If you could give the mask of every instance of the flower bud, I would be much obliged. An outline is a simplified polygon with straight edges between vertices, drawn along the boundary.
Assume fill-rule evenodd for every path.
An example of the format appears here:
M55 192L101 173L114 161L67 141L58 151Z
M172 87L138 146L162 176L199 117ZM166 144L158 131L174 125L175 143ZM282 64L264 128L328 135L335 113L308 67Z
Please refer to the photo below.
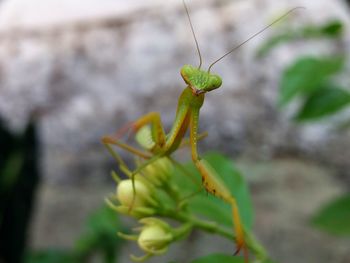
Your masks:
M166 252L168 248L169 242L173 241L173 237L170 226L162 220L154 218L144 218L139 221L144 224L145 224L142 228L138 240L139 247L147 253L158 255Z
M143 173L147 180L149 180L152 184L156 186L160 186L165 183L168 183L172 173L174 169L173 165L169 159L170 158L164 157L162 157L147 166L143 169Z
M116 196L119 201L121 205L128 207L134 206L135 207L146 206L147 204L147 199L150 197L151 193L151 189L148 188L146 184L139 180L135 178L134 181L134 189L133 186L132 179L130 179L122 180L119 184L118 183Z
M159 205L159 201L157 199L154 195L154 190L153 186L148 183L144 178L136 176L134 179L134 187L132 179L126 179L119 182L116 190L116 194L110 198L106 198L106 202L108 206L119 213L132 216L137 218L148 217L156 214ZM120 205L117 205L112 201L116 199L119 201Z
M152 137L151 129L150 126L144 126L140 128L135 135L135 138L139 145L145 149L150 150L155 146L155 143Z

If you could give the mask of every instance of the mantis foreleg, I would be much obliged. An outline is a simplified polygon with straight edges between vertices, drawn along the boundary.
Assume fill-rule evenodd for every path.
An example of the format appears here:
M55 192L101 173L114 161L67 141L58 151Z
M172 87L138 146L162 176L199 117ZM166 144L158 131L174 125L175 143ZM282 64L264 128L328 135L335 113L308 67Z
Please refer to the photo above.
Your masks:
M198 132L199 110L200 109L194 108L191 109L190 126L190 137L192 158L195 165L200 173L202 178L202 182L204 186L208 192L230 204L232 209L232 215L233 219L234 231L236 235L236 239L237 249L235 253L236 255L243 247L244 251L244 255L247 262L248 254L245 243L243 226L241 222L240 217L239 211L236 200L232 195L225 185L220 179L213 168L204 160L200 158L197 151Z
M111 145L107 144L104 144L108 150L117 162L120 170L125 174L130 177L132 173L127 166L118 153L112 149Z
M148 125L150 126L151 134L151 139L154 143L151 149L148 149L152 154L145 153L127 144L120 142L118 138L113 138L113 136L103 136L102 141L118 162L120 163L119 156L115 153L111 147L111 145L115 145L147 160L138 166L130 175L133 186L134 200L136 194L134 182L135 176L138 173L147 166L157 160L162 156L169 155L172 149L176 149L178 147L187 128L188 118L186 118L189 107L185 106L186 107L180 107L177 113L173 128L166 138L159 113L155 112L148 113L127 126L135 132ZM133 201L130 208L131 211Z
M151 112L143 116L127 126L127 128L131 128L133 132L137 132L141 128L146 125L151 124L151 129L152 139L155 143L155 147L162 147L165 143L166 138L163 127L161 123L160 117L159 113L155 112ZM136 155L145 159L150 159L151 155L140 150L125 143L120 142L120 134L121 133L117 132L118 136L114 137L112 136L104 136L101 141L106 145L115 145L119 147ZM122 131L125 132L128 130L124 127ZM156 148L152 150L157 150Z
M120 142L118 139L114 138L111 136L106 136L102 137L102 143L107 147L110 152L111 150L111 145L115 145L127 151L140 157L145 159L149 159L151 156L151 155L140 150L125 143Z

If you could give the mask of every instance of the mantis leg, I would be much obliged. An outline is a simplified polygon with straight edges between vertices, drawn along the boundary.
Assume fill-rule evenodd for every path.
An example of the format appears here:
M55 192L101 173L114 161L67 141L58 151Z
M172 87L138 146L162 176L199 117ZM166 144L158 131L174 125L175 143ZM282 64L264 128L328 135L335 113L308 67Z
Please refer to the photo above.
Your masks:
M184 147L192 145L191 144L190 139L188 138L184 138L181 143L179 147L180 148ZM206 131L198 135L197 141L201 140L207 137L208 135L208 131L207 133Z
M140 150L125 143L121 142L117 139L116 139L111 136L103 136L102 138L102 142L112 154L113 157L115 158L114 154L111 152L116 152L112 150L111 145L115 145L133 154L145 159L149 159L151 157L150 154L147 153Z
M150 151L154 155L145 154L137 149L133 147L123 143L116 139L110 136L106 136L102 138L103 143L105 144L109 151L113 154L114 151L110 148L110 144L116 145L147 160L141 164L132 172L130 176L132 180L133 184L133 191L134 195L133 200L135 200L135 194L136 194L134 181L135 175L141 171L141 170L161 157L169 154L178 147L188 126L188 106L183 106L178 109L174 123L173 127L167 138L164 132L159 113L153 112L147 114L138 119L129 126L136 132L146 125L150 125L151 131L151 135L154 145ZM132 207L134 202L132 202L130 209L130 211ZM118 158L114 156L116 159Z
M160 147L160 148L165 144L166 140L166 138L162 123L161 122L160 114L157 112L151 112L136 120L132 125L133 129L135 132L146 125L151 124L151 132L152 138L156 145L156 147Z
M113 150L110 144L105 144L106 147L111 154L117 162L120 170L125 174L130 177L132 173L127 166L123 160L117 152Z
M104 137L102 140L104 144L108 150L117 162L120 170L129 177L132 181L133 196L131 204L129 208L129 212L131 212L133 206L135 201L136 196L135 179L135 175L138 173L145 167L151 163L155 161L161 157L161 155L157 155L153 156L149 155L147 157L147 161L146 161L137 167L135 171L130 171L125 163L117 152L113 150L112 146L110 145L115 145L119 146L124 149L128 150L133 153L142 157L144 157L140 151L140 153L135 153L136 150L138 152L138 150L126 144L121 143L118 141L114 141L111 143L107 140L111 139L108 137Z
M161 122L159 113L155 112L150 113L145 115L138 119L134 122L122 128L121 132L117 132L117 136L106 136L102 137L103 144L108 145L115 145L129 152L145 159L150 159L151 155L120 141L119 138L121 134L125 132L130 128L135 132L139 130L142 127L146 125L151 124L151 129L152 139L155 143L155 147L162 147L165 143L166 138Z
M133 200L130 209L131 211L135 198L136 191L135 186L135 175L148 165L153 162L160 158L164 154L157 154L153 155L144 152L127 144L121 142L116 138L112 136L103 136L102 141L112 155L117 161L121 169L130 177L132 181L133 191ZM159 151L165 143L166 139L164 131L161 122L159 113L153 112L145 115L138 119L134 122L128 125L135 133L141 128L147 125L151 125L151 133L152 139L155 144L154 148L149 151ZM118 154L112 149L111 145L116 145L123 149L143 158L147 160L136 168L133 172L131 172L125 169L124 170L125 166L122 161Z
M172 129L166 137L164 131L161 121L159 113L155 112L152 112L146 115L135 121L133 125L134 131L137 131L146 125L151 124L151 133L155 146L150 150L154 155L139 166L132 174L136 174L148 165L155 161L161 157L170 155L173 149L177 149L179 146L188 126L188 112L189 108L186 106L179 108Z
M162 150L166 142L166 137L164 131L163 126L161 122L160 115L158 112L152 112L143 116L134 122L132 125L134 132L136 132L143 127L150 124L151 132L151 138L154 143L154 147L150 150L154 155L151 156L134 170L132 174L132 177L139 172L144 168L158 159L164 155L164 153Z
M225 185L223 181L221 181L216 172L209 164L209 163L199 157L197 150L198 133L199 109L193 108L191 109L190 130L190 138L192 158L197 168L200 173L202 178L202 182L204 186L208 192L230 204L232 208L232 215L234 227L234 231L236 235L236 239L237 249L235 253L237 255L243 247L246 263L248 260L248 254L245 243L243 226L240 219L239 211L238 206L236 200L232 195L229 190Z

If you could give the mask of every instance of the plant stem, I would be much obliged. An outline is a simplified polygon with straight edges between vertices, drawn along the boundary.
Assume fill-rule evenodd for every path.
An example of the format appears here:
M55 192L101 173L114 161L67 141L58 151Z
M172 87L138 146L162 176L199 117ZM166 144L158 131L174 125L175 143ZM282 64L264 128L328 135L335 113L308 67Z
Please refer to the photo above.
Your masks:
M193 224L191 222L187 222L185 223L179 227L173 230L174 239L177 240L184 238L184 236L188 235L192 228L193 228Z
M232 232L218 226L219 225L215 222L208 221L204 220L202 220L193 216L189 216L185 218L191 222L194 226L203 230L211 233L215 233L225 237L226 238L231 240L235 240L235 237Z
M214 233L222 236L230 240L236 240L236 238L232 231L225 228L220 227L217 223L206 220L200 219L192 215L187 213L171 210L163 211L163 216L169 217L185 223L191 223L193 226L198 228L207 232ZM267 259L267 253L259 242L249 230L245 230L246 243L248 248L253 252L257 259L262 260Z

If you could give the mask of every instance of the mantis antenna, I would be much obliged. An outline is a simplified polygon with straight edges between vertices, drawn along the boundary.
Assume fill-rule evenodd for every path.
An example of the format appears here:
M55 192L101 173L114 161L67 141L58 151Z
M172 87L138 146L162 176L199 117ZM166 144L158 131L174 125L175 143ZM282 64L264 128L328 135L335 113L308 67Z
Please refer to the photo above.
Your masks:
M196 48L198 53L199 59L199 64L198 69L200 69L202 65L202 58L201 53L200 51L198 42L195 34L191 20L189 13L188 8L185 2L185 0L183 0L183 4L188 18L189 22L193 37L194 37L195 45L196 43Z
M263 28L259 31L251 36L247 39L233 48L229 51L220 57L211 64L210 65L208 69L208 73L210 73L211 68L218 62L228 55L240 48L242 46L249 41L269 28L283 19L291 13L298 9L305 9L305 7L297 7L293 8L278 18L268 25Z

